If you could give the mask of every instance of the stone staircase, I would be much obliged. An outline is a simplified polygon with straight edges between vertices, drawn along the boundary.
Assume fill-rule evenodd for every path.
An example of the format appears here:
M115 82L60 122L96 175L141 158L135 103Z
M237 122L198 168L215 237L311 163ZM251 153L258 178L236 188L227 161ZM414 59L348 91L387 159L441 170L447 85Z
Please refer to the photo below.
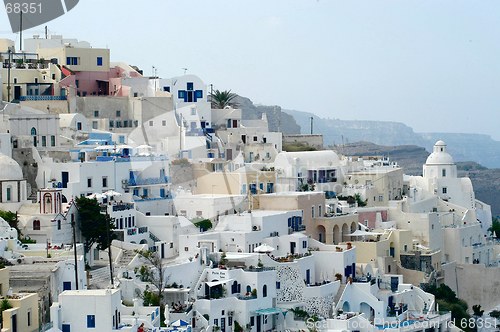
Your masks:
M109 266L105 266L105 267L100 268L90 271L90 277L89 282L88 289L100 289L107 288L110 284L110 273Z
M137 253L132 250L127 250L123 249L122 255L118 261L115 265L117 267L124 267L128 266L133 259L137 254Z
M149 234L150 239L154 242L160 242L161 240L154 234L150 231Z

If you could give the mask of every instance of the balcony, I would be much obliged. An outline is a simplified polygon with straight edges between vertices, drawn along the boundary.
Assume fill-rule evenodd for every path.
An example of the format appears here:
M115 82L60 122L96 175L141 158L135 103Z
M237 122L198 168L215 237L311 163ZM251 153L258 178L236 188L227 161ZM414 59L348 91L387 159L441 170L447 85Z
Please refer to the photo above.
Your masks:
M141 179L130 178L128 182L128 186L132 187L137 186L159 185L161 185L168 184L170 181L169 177L165 176L164 177L152 178L139 178Z
M118 203L120 204L113 205L113 212L122 211L124 211L134 209L134 204L132 203Z
M28 95L26 96L20 96L20 101L63 101L67 100L67 97L65 96L61 96L41 95Z

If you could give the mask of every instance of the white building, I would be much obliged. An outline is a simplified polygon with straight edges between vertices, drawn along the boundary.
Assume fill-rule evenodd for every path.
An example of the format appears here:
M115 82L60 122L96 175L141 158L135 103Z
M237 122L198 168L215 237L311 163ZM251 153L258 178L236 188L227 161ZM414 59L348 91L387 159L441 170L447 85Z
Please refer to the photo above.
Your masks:
M15 160L5 155L0 154L0 169L2 170L0 173L0 209L11 211L17 211L21 205L28 202L27 193L27 182L24 178L21 168Z
M92 329L103 332L120 330L123 331L135 332L140 324L144 323L147 328L157 331L160 323L159 307L140 307L128 308L122 305L121 301L120 290L116 289L96 289L94 290L72 290L63 292L59 296L59 301L54 303L51 308L51 320L55 331L69 332L74 331L85 331Z
M323 151L299 152L282 152L277 155L274 164L277 174L277 188L276 192L289 191L299 191L310 190L330 192L338 193L342 192L342 185L344 178L341 166L341 162L336 153L330 150Z

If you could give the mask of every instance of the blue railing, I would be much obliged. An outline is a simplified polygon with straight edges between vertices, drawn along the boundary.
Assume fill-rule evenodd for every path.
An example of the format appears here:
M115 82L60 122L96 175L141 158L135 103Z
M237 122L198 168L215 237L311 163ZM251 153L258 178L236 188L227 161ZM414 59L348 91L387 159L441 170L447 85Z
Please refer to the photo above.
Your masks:
M152 178L147 178L137 179L133 178L129 179L128 184L130 186L140 186L147 185L164 184L169 183L169 177L165 176L164 177Z
M64 101L62 100L67 100L67 97L65 96L60 96L42 95L29 95L25 96L20 96L20 101L55 101L59 100Z

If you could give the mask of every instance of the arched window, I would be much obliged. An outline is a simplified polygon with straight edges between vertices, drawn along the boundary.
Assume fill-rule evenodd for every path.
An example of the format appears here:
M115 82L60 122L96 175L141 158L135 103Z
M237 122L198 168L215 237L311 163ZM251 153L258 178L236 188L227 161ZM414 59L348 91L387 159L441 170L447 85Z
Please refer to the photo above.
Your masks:
M40 220L36 220L38 219L34 220L33 221L33 230L40 230Z
M250 285L247 285L246 290L247 293L251 293L252 290Z
M263 297L267 297L267 285L264 285L263 287L262 294L263 292Z
M36 136L37 134L36 128L32 127L34 128L31 128L31 136Z

